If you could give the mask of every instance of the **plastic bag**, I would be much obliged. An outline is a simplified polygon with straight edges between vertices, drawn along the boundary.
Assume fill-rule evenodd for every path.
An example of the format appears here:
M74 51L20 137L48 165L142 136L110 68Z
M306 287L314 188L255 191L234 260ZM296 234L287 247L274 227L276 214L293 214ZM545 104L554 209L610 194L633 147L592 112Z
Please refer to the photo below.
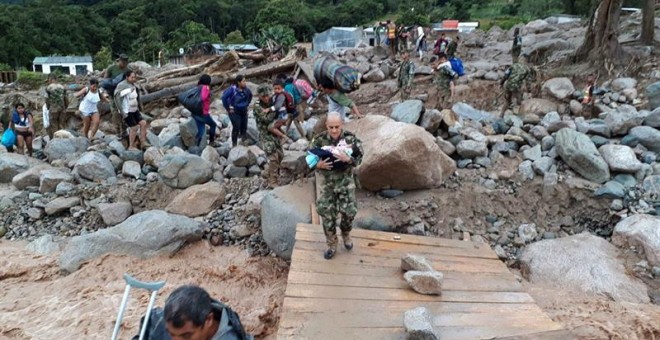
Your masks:
M197 86L180 94L177 98L180 104L194 115L198 115L198 116L203 114L203 105L201 96L202 88L201 86Z
M49 128L50 124L50 119L48 107L45 103L42 108L42 119L44 128Z
M0 143L7 148L9 148L13 147L16 143L16 135L13 129L7 129L3 134Z

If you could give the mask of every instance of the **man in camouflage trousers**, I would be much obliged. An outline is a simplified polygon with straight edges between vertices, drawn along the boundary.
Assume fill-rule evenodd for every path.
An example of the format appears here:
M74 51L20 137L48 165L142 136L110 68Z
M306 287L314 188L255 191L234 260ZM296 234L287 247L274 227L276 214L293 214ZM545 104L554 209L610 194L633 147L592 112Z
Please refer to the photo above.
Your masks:
M338 240L336 230L338 225L341 230L344 246L348 251L354 247L350 235L353 220L357 212L357 205L355 193L356 186L353 173L353 169L361 163L363 151L362 143L353 133L343 130L343 121L340 114L336 112L330 112L326 121L327 131L323 132L315 137L310 144L310 149L319 148L326 146L336 146L342 141L358 150L350 156L345 153L336 153L335 158L350 165L344 170L333 170L333 165L328 158L320 160L316 165L316 170L323 176L324 182L321 195L317 200L316 204L317 212L321 218L328 248L324 254L324 259L331 259L336 253Z
M257 93L259 99L254 108L254 113L258 127L261 147L266 154L268 159L268 168L265 174L269 188L274 188L278 186L279 171L283 156L283 150L279 138L269 131L269 125L277 119L278 112L273 110L266 110L271 104L271 91L270 87L265 85L258 88Z
M440 53L438 56L438 63L436 67L437 74L435 79L437 90L437 100L436 109L440 111L444 109L451 109L452 105L452 99L454 96L454 80L458 75L452 68L446 54Z
M413 62L409 59L409 52L404 50L402 54L403 61L400 67L398 77L398 87L401 91L401 100L407 100L409 97L412 91L415 72L415 66Z
M523 55L522 61L515 61L506 72L501 82L501 86L503 86L505 91L505 104L502 109L502 114L504 114L507 109L512 109L513 98L515 98L519 106L521 104L523 97L523 83L527 80L533 77L532 71L526 64L527 55Z
M51 74L47 77L49 83L45 89L46 105L49 111L49 121L50 125L47 129L48 136L52 139L56 131L66 128L68 117L67 113L68 103L67 91L65 87L58 82L56 74Z

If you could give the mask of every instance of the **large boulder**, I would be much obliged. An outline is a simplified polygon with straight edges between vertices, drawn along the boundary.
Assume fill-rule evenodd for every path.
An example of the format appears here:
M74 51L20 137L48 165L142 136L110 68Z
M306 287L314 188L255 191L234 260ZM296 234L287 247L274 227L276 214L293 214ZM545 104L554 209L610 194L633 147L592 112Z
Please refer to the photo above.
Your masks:
M54 215L65 211L71 208L80 204L80 199L77 197L60 197L53 200L46 204L45 208L44 208L47 215Z
M125 202L107 203L100 203L97 208L100 215L101 215L102 219L106 226L113 226L118 224L124 221L131 215L133 211L133 207L131 203L124 201Z
M222 184L215 182L209 182L205 184L192 186L179 193L168 205L165 209L168 212L191 217L195 217L205 215L213 210L218 208L224 203L225 197L225 190Z
M650 150L654 152L660 152L660 130L653 128L649 126L637 126L630 129L629 136L633 137L641 144Z
M436 132L445 118L453 115L453 111L446 109L442 111L439 111L435 109L430 110L426 110L423 114L419 125L427 131L433 134Z
M628 217L619 222L614 229L612 237L612 241L615 245L623 247L635 247L638 249L643 249L646 258L651 266L660 266L660 217L641 214Z
M195 120L191 117L179 126L180 135L183 143L185 147L190 148L196 146L196 138L198 130L197 125ZM207 144L207 139L206 128L204 128L204 131L199 147L203 149Z
M651 84L646 87L645 92L646 96L649 100L649 102L650 110L654 110L659 107L660 107L660 81Z
M227 160L227 163L232 164L238 167L249 167L256 164L256 156L249 147L243 146L236 146L230 150Z
M0 183L8 183L12 182L13 178L17 175L29 169L30 165L30 161L28 157L24 155L13 153L3 153L0 159Z
M397 122L385 117L372 115L362 119L353 121L346 125L346 129L353 132L363 142L364 152L362 163L356 170L361 184L366 190L377 191L391 188L402 190L427 189L439 186L443 181L455 171L456 167L454 160L442 152L432 136L419 126Z
M452 111L459 117L463 119L468 119L484 123L487 122L492 122L496 120L495 116L488 112L483 111L475 109L471 106L467 104L462 102L458 102L452 106Z
M58 185L63 182L73 182L74 178L71 174L63 170L59 169L48 169L41 172L39 179L39 192L44 193L55 192Z
M35 187L39 186L39 181L41 173L44 171L53 168L47 164L42 164L40 165L32 166L27 170L15 175L11 181L13 186L20 190L24 190L28 187ZM2 176L1 172L0 176Z
M528 34L537 34L551 32L556 30L556 28L550 25L547 21L540 19L536 20L535 20L528 23L524 26L524 31Z
M559 100L564 100L575 92L575 88L569 78L561 77L563 78L553 78L546 81L543 85L542 89L544 93L553 97Z
M56 138L49 141L44 150L44 153L47 157L49 161L60 159L69 160L74 158L78 154L80 154L86 151L89 145L89 141L87 138L80 137L76 138Z
M184 189L197 184L202 184L210 181L213 177L213 173L212 164L198 156L189 154L174 154L172 155L165 155L159 165L158 173L165 184L174 188Z
M92 152L87 152L81 156L75 164L73 172L75 176L78 176L87 180L94 181L101 181L116 176L114 167L107 157L99 152L91 151Z
M160 132L158 136L160 140L161 146L166 147L178 147L183 148L183 143L181 135L181 129L179 123L175 123L169 125Z
M655 128L660 128L660 108L657 108L651 112L645 119L644 121L644 125L649 126Z
M633 89L635 88L637 84L637 80L633 78L618 78L614 80L613 80L611 84L611 87L613 91L620 92L627 89Z
M411 124L416 124L420 119L420 117L424 111L424 106L422 100L408 100L396 105L393 110L390 117L396 121Z
M642 163L637 158L633 150L629 146L621 145L608 144L602 146L598 149L600 153L609 166L610 170L614 172L635 173L642 168Z
M552 53L568 49L572 47L570 43L565 39L545 39L533 44L523 51L525 53L530 55L530 61L536 64L544 62Z
M59 259L60 268L67 272L75 272L84 262L108 253L125 254L142 258L174 253L188 242L192 242L201 239L205 224L187 217L155 210L153 211L146 211L132 216L119 225L88 234L74 237L69 241Z
M586 233L558 239L545 240L528 245L520 256L521 269L524 276L533 283L546 284L568 289L607 296L615 300L636 303L648 303L649 299L646 285L639 280L628 275L622 262L618 257L618 252L617 248L602 238Z
M610 112L605 119L605 122L609 128L613 136L626 135L630 129L636 126L642 125L645 117L639 114L635 107L628 105L621 105L614 112Z
M152 146L147 149L144 153L143 159L145 164L157 169L159 165L159 163L163 160L165 153L163 149L158 147L154 147Z
M588 180L601 184L606 182L610 177L609 167L596 148L594 144L588 136L584 134L568 128L564 128L556 134L556 146L558 154L569 167Z
M301 186L295 184L278 187L271 191L266 195L261 203L261 226L264 240L271 250L278 256L287 260L291 259L293 248L295 242L296 226L299 223L311 223L311 217L310 203L314 202L315 192L315 186L313 181L309 181Z
M375 68L363 75L363 78L365 82L380 82L386 79L386 75L381 68Z
M550 100L538 98L531 98L522 101L519 111L521 115L526 114L534 114L542 116L550 112L555 112L559 109L556 104Z

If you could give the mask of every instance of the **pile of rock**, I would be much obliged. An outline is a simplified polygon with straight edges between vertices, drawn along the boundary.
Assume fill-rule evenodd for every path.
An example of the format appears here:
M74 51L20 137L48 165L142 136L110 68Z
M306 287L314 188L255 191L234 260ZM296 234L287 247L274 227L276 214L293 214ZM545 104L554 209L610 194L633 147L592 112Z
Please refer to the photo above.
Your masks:
M442 284L444 277L442 273L435 270L424 256L408 254L401 259L401 268L405 273L404 278L413 290L420 294L429 295L441 295L442 291Z

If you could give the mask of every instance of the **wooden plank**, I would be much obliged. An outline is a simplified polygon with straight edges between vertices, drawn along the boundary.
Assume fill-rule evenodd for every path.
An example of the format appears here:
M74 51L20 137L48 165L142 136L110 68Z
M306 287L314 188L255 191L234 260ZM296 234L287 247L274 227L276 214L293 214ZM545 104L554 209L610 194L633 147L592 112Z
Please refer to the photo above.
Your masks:
M310 206L311 213L312 219L312 223L315 224L319 224L321 223L320 218L316 209L316 206L313 202Z
M456 248L486 250L491 251L490 247L486 244L469 242L467 243L463 241L441 238L402 234L385 232L379 232L361 229L353 229L350 235L354 238L362 238L377 241L384 241L409 244ZM299 230L323 234L322 226L318 225L301 223L297 225L297 230ZM401 239L396 241L392 238L398 235Z
M289 328L305 327L316 322L323 323L327 320L332 320L333 327L342 328L394 328L403 326L404 312L383 310L378 313L357 310L352 312L317 312L313 313L287 312L286 318L280 321L280 327ZM526 311L510 311L506 313L493 314L479 313L445 313L439 314L433 310L429 310L433 316L431 321L434 327L465 327L482 326L507 328L509 324L514 324L518 327L524 327L532 329L542 324L541 331L552 321L542 313L530 313Z
M332 300L320 298L308 298L286 297L283 306L284 313L291 312L317 312L321 311L330 312L342 312L351 313L357 310L367 312L379 312L386 310L403 313L408 310L420 307L425 307L437 313L474 313L497 314L520 311L532 313L544 313L535 303L508 304L494 303L454 302L436 301L427 301L423 302L415 301L360 300L358 301L336 300Z
M296 268L289 271L288 282L302 284L354 287L383 288L391 288L404 289L409 287L407 283L403 280L402 272L393 269L393 275L381 276L347 275L339 274L319 273L301 272ZM502 275L496 275L480 276L478 280L473 280L474 274L456 273L450 273L446 272L443 284L443 289L452 290L487 291L514 292L522 291L522 285L508 276Z
M530 334L513 336L497 337L494 339L501 340L551 340L560 339L564 340L579 339L572 331L561 329L559 330L553 330Z
M349 256L339 256L332 261L328 261L322 258L322 251L318 250L308 250L295 247L291 257L296 261L305 262L318 262L320 266L328 266L349 265L373 267L401 268L401 257L384 257L361 254L351 252ZM506 267L500 260L495 260L478 258L448 257L439 257L427 258L436 271L451 271L497 273L510 273Z
M476 258L483 258L498 259L497 255L492 250L466 249L432 246L401 243L385 241L373 241L356 237L351 237L356 248L382 249L382 250L395 251L402 253L428 254L449 255ZM324 234L306 232L299 229L296 233L296 240L324 243L325 239ZM356 249L356 253L360 250Z
M286 296L293 297L301 297L334 299L357 300L426 301L478 302L509 303L534 303L533 299L526 293L516 292L485 292L463 291L444 291L441 296L422 295L415 292L411 289L366 288L364 287L349 287L310 285L288 283L286 291Z

